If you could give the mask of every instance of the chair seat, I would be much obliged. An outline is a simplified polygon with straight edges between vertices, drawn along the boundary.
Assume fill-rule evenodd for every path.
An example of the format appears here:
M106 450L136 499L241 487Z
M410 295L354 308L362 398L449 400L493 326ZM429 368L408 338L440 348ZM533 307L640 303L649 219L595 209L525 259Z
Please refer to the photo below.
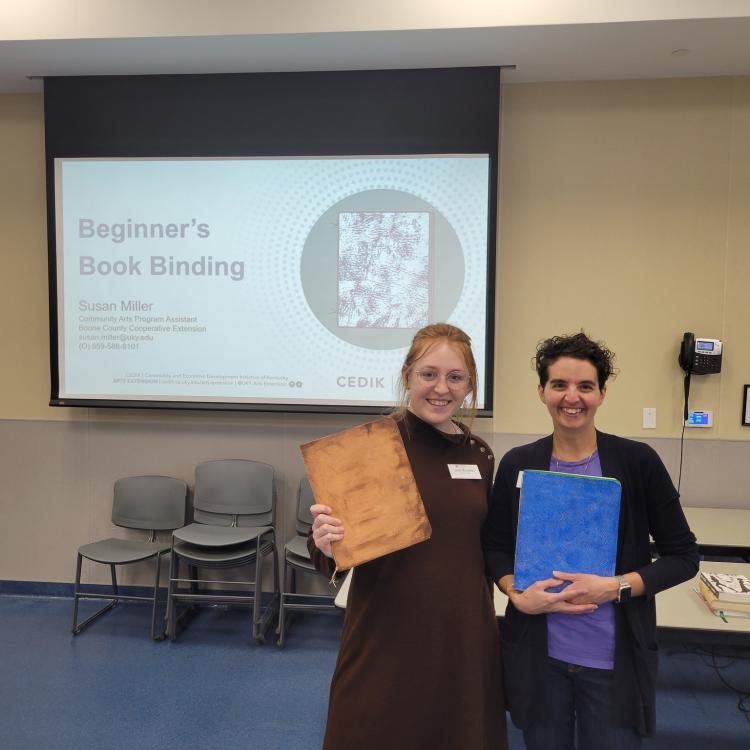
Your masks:
M221 547L209 547L180 542L175 542L173 549L176 555L188 562L201 563L214 563L218 565L226 565L233 566L252 561L256 556L258 550L256 540L245 544L229 545ZM269 541L261 544L261 556L273 550L273 543Z
M78 551L84 558L105 564L125 564L148 559L169 550L171 545L160 543L152 543L144 541L110 538L80 546Z
M272 527L268 526L258 527L240 527L220 526L198 523L192 523L174 532L174 538L181 542L206 547L221 547L229 545L236 545L255 541L259 535L272 531Z
M307 544L307 537L305 537L298 535L285 544L285 549L286 553L304 559L310 560L310 556Z
M307 571L313 572L317 571L310 559L297 556L287 552L285 559L288 564L294 567L303 569Z

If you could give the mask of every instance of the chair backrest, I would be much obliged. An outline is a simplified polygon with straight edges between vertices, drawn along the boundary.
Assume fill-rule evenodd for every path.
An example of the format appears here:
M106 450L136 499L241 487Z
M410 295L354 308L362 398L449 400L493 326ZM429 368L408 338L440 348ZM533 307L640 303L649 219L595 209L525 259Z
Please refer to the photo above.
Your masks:
M185 525L187 502L187 484L182 480L164 476L136 476L118 479L115 483L112 516L113 523L121 527L154 531L175 529Z
M195 522L218 525L255 526L273 526L275 522L276 496L273 466L262 462L240 459L206 461L197 465L193 505Z
M298 504L297 511L296 530L299 535L306 536L313 523L313 519L310 510L310 506L316 502L307 475L301 479L298 492Z

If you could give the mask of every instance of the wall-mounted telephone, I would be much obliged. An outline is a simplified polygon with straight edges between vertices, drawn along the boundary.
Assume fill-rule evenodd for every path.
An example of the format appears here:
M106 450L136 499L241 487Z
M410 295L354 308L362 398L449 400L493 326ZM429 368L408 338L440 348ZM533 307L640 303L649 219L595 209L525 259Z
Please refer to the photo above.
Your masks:
M680 461L677 488L679 493L681 483L684 430L690 419L689 402L691 376L721 373L722 353L722 341L718 339L698 338L691 332L685 332L682 339L678 359L679 366L685 371L684 382L684 399L683 422L680 453Z
M722 341L718 339L698 338L691 332L685 332L682 339L678 361L680 366L686 373L697 375L720 373L722 360Z

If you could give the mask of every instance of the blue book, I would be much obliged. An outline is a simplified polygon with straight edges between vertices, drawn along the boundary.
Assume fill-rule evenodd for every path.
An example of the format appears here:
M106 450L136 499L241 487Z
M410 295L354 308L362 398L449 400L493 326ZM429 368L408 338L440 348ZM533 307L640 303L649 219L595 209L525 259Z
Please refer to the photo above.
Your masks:
M553 570L611 576L615 571L621 490L620 482L616 479L536 470L527 470L522 473L520 503L515 557L514 588L523 590L535 582L552 577ZM549 591L562 590L565 585Z

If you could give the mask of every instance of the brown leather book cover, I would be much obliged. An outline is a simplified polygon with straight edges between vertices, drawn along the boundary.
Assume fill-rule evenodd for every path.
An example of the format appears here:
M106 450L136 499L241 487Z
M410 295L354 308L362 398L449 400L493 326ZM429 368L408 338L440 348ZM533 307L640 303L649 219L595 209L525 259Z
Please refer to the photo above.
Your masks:
M382 418L302 445L301 450L316 502L330 506L333 516L341 519L345 533L344 540L334 543L332 548L337 570L345 570L386 554L429 539L432 532L397 425L392 418Z

